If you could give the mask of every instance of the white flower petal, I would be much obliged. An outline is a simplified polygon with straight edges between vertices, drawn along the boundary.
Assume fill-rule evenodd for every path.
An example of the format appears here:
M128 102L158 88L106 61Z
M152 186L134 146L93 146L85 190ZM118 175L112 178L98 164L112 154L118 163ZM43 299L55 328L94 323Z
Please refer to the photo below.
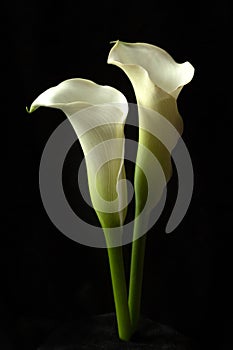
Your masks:
M192 80L194 69L188 61L182 64L176 63L172 57L165 51L158 47L143 43L126 43L117 41L111 50L108 57L108 63L118 66L126 73L132 84L135 92L139 110L139 144L144 147L139 147L137 155L137 163L140 164L142 159L146 157L144 149L148 148L159 161L163 169L166 180L168 181L172 174L171 156L170 153L175 146L178 140L177 133L170 133L170 127L166 127L163 121L164 118L181 134L183 130L183 121L179 114L177 107L177 98L183 86ZM143 203L147 198L140 198L145 196L141 190L145 186L145 182L136 166L135 179L135 189L137 202ZM167 133L169 147L164 143L161 142L157 130L161 130L165 128L163 132ZM160 182L155 171L154 180L156 184ZM154 205L158 202L159 196L156 196ZM149 160L146 168L150 169ZM157 187L157 193L161 193Z
M62 82L56 86L48 89L37 97L32 104L30 108L30 112L32 112L41 106L57 108L63 110L63 111L68 110L68 114L70 115L78 111L83 109L87 105L114 104L119 104L119 108L126 108L123 113L127 113L127 102L123 94L119 91L109 86L105 86L99 85L89 80L78 78L66 80Z
M188 62L180 64L175 62L173 58L164 50L156 46L144 43L125 43L117 41L115 45L110 52L108 62L109 63L121 66L124 65L134 65L140 67L146 71L153 83L163 90L170 94L180 87L191 81L194 74L194 67Z
M124 95L117 90L111 87L98 85L91 81L82 79L71 79L63 82L58 85L47 90L37 97L30 107L30 113L39 107L43 106L61 109L68 117L78 137L84 153L87 168L89 188L93 206L98 215L102 225L106 227L122 225L126 212L125 208L127 199L127 189L122 180L124 176L124 126L128 110L128 105Z

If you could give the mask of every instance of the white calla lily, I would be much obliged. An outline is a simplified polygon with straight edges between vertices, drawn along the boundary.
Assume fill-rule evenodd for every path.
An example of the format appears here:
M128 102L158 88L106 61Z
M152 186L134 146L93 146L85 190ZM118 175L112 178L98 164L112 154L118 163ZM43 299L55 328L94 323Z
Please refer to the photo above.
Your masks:
M42 106L61 109L66 115L70 121L77 135L83 150L85 158L87 170L89 188L93 206L96 211L102 226L107 227L119 226L123 224L126 212L127 192L127 188L124 181L125 177L124 172L124 126L128 110L127 102L123 94L117 90L109 86L102 86L88 80L80 79L71 79L63 82L58 85L47 90L37 97L30 107L30 113Z
M176 100L183 86L191 81L194 74L194 67L188 62L181 64L176 63L172 57L165 51L159 47L144 43L126 43L117 41L109 53L108 62L121 68L128 76L133 86L138 104L139 114L139 146L137 158L145 157L145 153L140 144L151 150L159 161L163 169L167 182L171 176L172 172L170 152L177 142L177 137L168 141L169 145L169 152L158 138L154 136L161 127L164 118L174 126L180 135L183 130L183 121L178 112ZM161 189L156 186L156 173L155 175L155 189L161 193ZM157 194L155 204L159 200L159 195Z
M122 232L121 227L125 219L127 204L127 190L125 178L124 161L124 147L125 143L124 132L124 127L126 118L128 111L128 105L124 95L117 90L109 86L103 86L96 84L91 81L82 79L71 79L65 81L58 85L47 90L37 97L31 106L29 112L32 112L41 106L56 108L61 109L66 115L70 121L78 137L84 153L87 170L89 190L93 206L97 214L104 231L107 245L113 287L113 291L116 309L119 334L121 339L128 340L131 334L131 329L127 298L127 292L122 251L122 246L111 248L111 227L119 227L119 236Z
M132 250L129 295L129 308L132 328L136 330L140 314L140 306L145 246L146 235L140 238L140 232L145 229L151 209L157 204L161 197L163 190L172 174L171 153L183 131L183 121L179 114L177 107L177 98L183 86L191 81L194 74L194 67L188 62L181 64L176 63L168 53L160 48L149 44L141 43L126 43L117 41L110 51L108 59L108 63L118 66L124 71L130 80L133 86L138 104L139 120L139 141L136 164L145 164L143 169L147 174L148 170L154 179L154 186L148 190L153 199L145 213L144 218L137 219L138 215L147 204L147 181L139 166L136 166L135 173L135 189L136 207L134 231L134 240ZM160 169L151 174L152 170L150 161L147 157L145 148L150 150L160 163L165 177L161 178L161 173Z
M135 186L136 210L135 214L129 290L128 298L125 278L122 246L112 247L111 242L111 228L119 228L120 238L127 208L127 191L124 164L124 127L128 110L128 105L124 95L112 87L98 85L89 80L79 79L71 79L47 90L35 99L30 108L30 113L42 106L61 109L66 115L74 128L84 153L87 171L90 195L93 206L97 214L106 237L119 335L122 340L128 340L137 328L140 312L140 306L145 246L145 235L141 236L140 232L146 232L148 217L152 208L156 205L161 197L163 190L172 173L171 158L171 152L183 131L183 122L178 112L176 100L183 86L192 80L194 72L192 65L187 62L180 64L176 63L168 53L157 47L149 44L139 43L130 44L117 41L109 53L108 63L119 66L128 76L134 88L138 106L139 116L139 138L135 174ZM150 174L150 184L154 182L153 188L148 188L149 194L147 197L147 181L144 174ZM161 166L158 172L156 166L150 167L153 157L157 158ZM148 207L146 197L150 198ZM161 167L164 172L161 178ZM143 215L138 215L143 211Z

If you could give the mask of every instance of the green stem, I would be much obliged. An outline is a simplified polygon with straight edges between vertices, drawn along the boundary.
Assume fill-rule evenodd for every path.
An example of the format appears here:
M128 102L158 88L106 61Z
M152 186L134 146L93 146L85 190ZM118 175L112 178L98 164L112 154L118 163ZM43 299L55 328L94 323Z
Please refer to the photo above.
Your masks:
M130 340L131 334L131 327L127 296L127 292L125 274L124 264L123 257L122 246L117 246L119 247L107 248L108 252L109 261L110 267L114 298L118 328L119 338L126 341ZM109 238L105 231L106 242L109 242Z
M147 196L148 186L146 178L143 172L139 166L136 166L135 171L134 183L135 189L135 215L134 224L133 239L131 257L130 275L129 292L128 302L131 322L132 329L134 332L137 328L140 316L141 301L142 287L143 275L144 261L146 241L146 231L148 220L148 215L143 211L147 200ZM138 150L137 159L140 158L140 147Z
M141 300L142 288L143 275L144 261L146 241L146 234L137 239L144 228L145 231L145 219L138 217L138 219L135 219L134 228L134 240L132 245L131 262L130 274L129 295L128 301L131 323L133 333L137 328L140 317Z

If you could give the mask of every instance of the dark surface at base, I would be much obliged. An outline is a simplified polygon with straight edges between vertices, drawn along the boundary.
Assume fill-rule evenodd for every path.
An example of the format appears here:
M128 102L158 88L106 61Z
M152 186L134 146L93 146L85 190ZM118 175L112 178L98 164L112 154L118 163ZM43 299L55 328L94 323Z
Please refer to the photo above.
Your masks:
M38 348L38 350L61 350L98 349L119 350L123 349L134 350L144 349L165 350L195 350L197 349L190 340L168 326L162 325L148 319L142 319L137 333L133 336L129 342L126 342L119 340L117 332L115 315L113 314L94 316L91 319L74 322L71 324L67 324L52 334L46 343Z

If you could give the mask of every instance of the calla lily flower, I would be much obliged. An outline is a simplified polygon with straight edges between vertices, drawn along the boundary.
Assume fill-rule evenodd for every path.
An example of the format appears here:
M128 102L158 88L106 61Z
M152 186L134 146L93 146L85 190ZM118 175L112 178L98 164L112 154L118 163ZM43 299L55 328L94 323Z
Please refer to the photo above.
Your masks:
M160 127L164 127L163 123L164 117L181 134L183 130L183 121L179 114L177 107L177 98L183 86L192 80L194 69L192 65L188 62L181 64L176 63L168 53L159 47L144 43L128 43L117 41L109 53L108 62L121 68L126 74L130 80L133 86L138 104L139 116L139 147L137 157L138 161L145 157L144 147L140 147L141 144L152 152L161 164L167 182L172 174L171 158L170 153L172 149L178 141L177 137L169 141L169 151L156 135ZM141 184L143 175L138 173L141 171L137 168L135 176L135 193L146 187ZM162 192L160 185L160 181L156 182L156 173L155 176L155 200L154 204L156 204ZM144 205L146 200L145 195L145 190L142 190L137 200L141 202L140 211Z
M166 183L172 175L171 152L175 146L183 130L183 121L179 114L177 106L177 98L183 86L191 81L194 74L194 69L188 61L182 64L176 63L170 55L159 47L143 43L126 43L117 41L109 53L108 62L121 68L126 74L132 83L135 93L138 106L139 120L139 142L136 163L134 185L135 191L136 207L134 229L134 239L132 249L130 278L129 295L129 308L132 330L136 329L139 321L143 271L143 265L145 250L146 235L142 236L140 233L146 231L149 215L151 211L161 198ZM161 177L161 168L156 171L151 169L151 159L147 158L146 149L152 152L159 162L161 166L164 177ZM143 170L145 174L149 172L154 180L154 184L153 188L147 188L147 181L145 176L140 168L139 164L143 164ZM139 215L147 204L147 195L154 198L144 212L143 217ZM165 139L160 138L165 135Z
M47 90L37 97L30 107L30 113L41 106L61 109L66 115L74 128L83 150L86 164L90 196L104 232L107 244L119 335L122 340L129 340L137 327L140 315L140 307L146 235L141 236L139 232L145 232L150 211L158 202L166 185L172 175L171 152L183 131L183 122L179 114L177 106L177 99L182 87L192 79L195 70L190 63L177 64L168 53L157 47L149 44L139 43L130 44L117 41L109 53L108 63L119 66L128 76L133 86L137 100L139 115L139 138L135 174L135 195L136 203L130 275L129 295L127 295L122 246L112 247L111 242L111 228L118 228L121 235L127 208L127 190L124 165L124 150L125 144L124 127L128 110L128 104L123 94L111 87L98 85L89 80L79 79L71 79ZM154 180L154 188L147 188L147 182L145 174L150 174L150 179ZM156 169L157 163L151 168L152 157L157 158L161 166ZM147 207L147 197L152 200ZM161 167L163 174L161 178ZM138 215L143 211L143 215Z
M127 292L122 251L122 246L111 248L111 227L118 227L121 235L121 227L125 219L127 204L127 190L125 178L124 161L124 147L125 143L124 132L124 126L128 110L128 105L124 95L117 90L109 86L102 86L88 80L80 79L71 79L65 81L58 85L47 90L37 97L31 106L29 112L32 112L41 106L56 108L60 109L65 113L72 125L77 135L83 150L85 158L88 178L88 182L90 194L93 206L97 214L104 232L108 249L108 253L113 287L113 291L117 317L119 337L124 340L128 340L131 334L131 329L127 297Z
M125 177L124 166L124 126L128 110L127 102L123 94L117 90L109 86L102 86L88 80L80 79L71 79L63 82L58 85L47 90L37 97L30 107L30 113L42 106L61 109L66 115L70 121L77 135L83 150L86 163L88 178L88 183L92 202L101 223L102 227L109 227L120 226L123 224L126 212L127 192L127 188L124 181Z

